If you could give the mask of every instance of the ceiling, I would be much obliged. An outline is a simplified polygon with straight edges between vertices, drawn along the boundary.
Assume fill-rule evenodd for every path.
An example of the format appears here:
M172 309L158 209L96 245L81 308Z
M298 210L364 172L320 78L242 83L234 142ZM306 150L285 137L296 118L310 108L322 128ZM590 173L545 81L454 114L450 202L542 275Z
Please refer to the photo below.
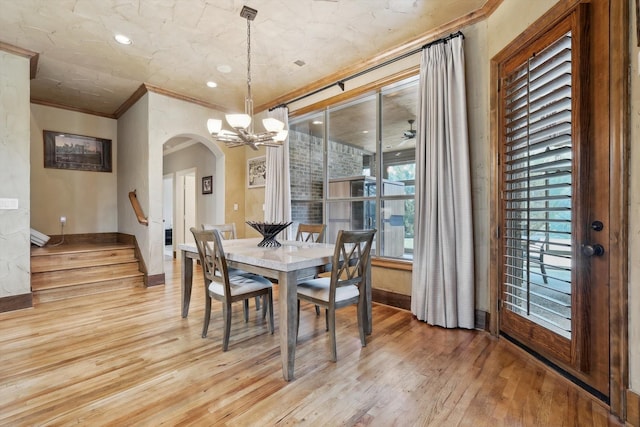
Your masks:
M0 42L38 53L37 72L31 82L32 100L70 107L107 116L113 115L143 83L218 106L226 110L242 110L246 91L246 21L238 15L245 4L259 11L251 26L252 40L252 91L255 105L260 105L387 51L442 25L482 7L487 0L75 0L0 0ZM119 32L134 40L130 46L119 45L113 38ZM219 86L213 89L205 86L210 79ZM219 66L228 66L232 71L227 73L219 71Z

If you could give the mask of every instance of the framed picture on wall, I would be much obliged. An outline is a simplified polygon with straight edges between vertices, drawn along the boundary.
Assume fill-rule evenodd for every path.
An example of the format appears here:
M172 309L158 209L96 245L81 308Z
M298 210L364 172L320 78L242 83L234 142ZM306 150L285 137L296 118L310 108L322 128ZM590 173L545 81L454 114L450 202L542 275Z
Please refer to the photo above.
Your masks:
M71 134L61 132L44 130L44 168L51 168L86 171L107 172L112 172L112 157L111 140L95 137Z
M212 176L206 176L202 178L202 194L212 194Z
M247 164L247 180L248 188L253 188L264 187L266 183L266 156L259 157L248 159Z

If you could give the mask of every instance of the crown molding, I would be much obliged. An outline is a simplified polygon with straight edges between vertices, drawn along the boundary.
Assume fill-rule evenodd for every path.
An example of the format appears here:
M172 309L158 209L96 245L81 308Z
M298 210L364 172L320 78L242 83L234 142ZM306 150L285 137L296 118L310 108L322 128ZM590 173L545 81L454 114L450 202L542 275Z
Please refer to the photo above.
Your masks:
M6 43L0 41L0 50L20 56L30 59L30 79L34 79L36 75L38 62L39 58L39 53L35 52L25 49Z
M117 118L113 114L97 112L95 111L58 103L40 99L31 97L30 101L31 103L50 107L62 109L70 111L78 112L91 115L113 119Z
M424 45L457 31L461 28L467 26L474 24L485 19L492 14L504 0L487 0L485 4L480 8L468 14L453 20L428 31L419 36L393 48L387 50L369 59L343 69L303 87L290 92L261 105L255 107L255 112L260 112L279 105L284 104L291 100L315 91L340 81L358 73L381 64L392 59L419 48Z
M148 92L156 93L161 95L191 103L211 109L227 113L231 112L225 107L181 94L173 91L146 83L142 83L138 88L113 114L116 119L120 117L130 108L143 96Z

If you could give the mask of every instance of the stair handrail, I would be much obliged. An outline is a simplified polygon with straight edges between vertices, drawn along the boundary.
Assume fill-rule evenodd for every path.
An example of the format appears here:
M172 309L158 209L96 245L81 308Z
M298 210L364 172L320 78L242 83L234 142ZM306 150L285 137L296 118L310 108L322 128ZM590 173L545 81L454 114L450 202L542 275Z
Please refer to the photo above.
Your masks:
M131 203L133 209L136 215L138 222L143 225L148 226L148 219L144 215L143 211L137 198L136 191L135 189L129 192L129 199Z

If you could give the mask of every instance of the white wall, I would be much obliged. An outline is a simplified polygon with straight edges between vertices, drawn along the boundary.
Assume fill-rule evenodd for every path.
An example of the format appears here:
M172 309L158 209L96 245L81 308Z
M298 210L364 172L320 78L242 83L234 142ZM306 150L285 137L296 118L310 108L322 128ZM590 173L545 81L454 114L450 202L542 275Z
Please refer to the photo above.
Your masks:
M197 143L186 148L170 154L163 157L163 175L191 168L196 168L196 225L198 226L203 223L215 224L218 217L216 214L216 206L220 203L224 203L225 193L202 194L201 183L204 176L216 176L216 159L212 152L201 143Z
M112 232L118 231L117 210L117 120L40 105L31 104L31 227L46 234L60 234L61 230L59 220L60 216L66 216L67 220L64 229L65 234ZM112 141L112 172L95 172L44 168L43 130L49 130L108 139Z
M148 209L150 196L148 175L149 165L149 147L148 94L146 94L118 119L118 127L117 134L120 145L117 158L120 171L117 178L118 218L118 224L119 232L135 236L148 274L157 274L162 273L162 269L150 270L148 262L150 256L149 233L149 228L139 223L130 203L128 195L130 191L136 190L137 196L145 215L149 216ZM158 216L160 226L157 233L164 233L162 227L162 214ZM157 179L161 198L162 175Z
M202 106L154 93L149 93L149 106L148 110L149 130L149 172L148 176L149 191L152 196L149 201L149 214L150 224L149 237L150 257L148 267L150 272L163 272L163 255L164 233L162 229L162 190L163 162L162 147L165 142L172 138L179 136L187 136L201 143L214 153L216 160L213 194L225 194L225 179L224 175L225 167L225 156L218 146L212 142L206 127L206 120L213 116L215 112ZM224 223L224 201L215 206L213 219ZM155 224L161 225L156 228Z
M134 104L118 121L118 139L120 143L118 154L119 167L121 171L118 177L118 223L121 232L135 235L149 276L163 274L164 227L163 222L163 158L162 147L165 142L175 137L189 137L205 145L215 154L216 160L214 183L214 194L225 194L225 155L216 144L212 142L205 127L207 119L219 113L198 105L151 92L149 92ZM128 192L136 189L139 202L148 220L148 227L138 223L128 200ZM213 221L224 222L225 206L223 202L215 205Z
M9 210L0 209L0 298L30 293L30 199L29 116L30 88L29 84L30 62L27 58L0 51L0 198L17 200L18 208Z

